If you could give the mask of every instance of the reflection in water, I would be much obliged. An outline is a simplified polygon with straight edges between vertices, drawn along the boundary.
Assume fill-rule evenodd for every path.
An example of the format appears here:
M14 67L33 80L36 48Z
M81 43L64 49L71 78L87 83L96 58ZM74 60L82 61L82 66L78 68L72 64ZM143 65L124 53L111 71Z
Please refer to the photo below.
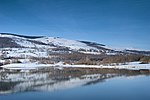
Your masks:
M137 75L140 73L138 72L128 72L124 71L120 73L120 71L113 70L113 74L110 69L108 73L106 70L101 70L96 74L91 74L92 70L89 71L89 69L80 71L82 70L75 71L77 70L69 71L71 70L65 72L63 71L59 72L55 71L41 72L25 72L27 73L15 72L12 73L8 72L1 72L0 75L0 94L16 93L20 92L35 91L52 91L59 90L76 87L81 86L89 85L94 84L100 82L104 82L106 78L107 79L124 75L128 76ZM95 69L93 73L97 72L97 69L95 72ZM127 74L122 74L125 73Z
M52 91L64 89L71 88L79 86L88 85L96 83L104 80L110 78L117 76L119 75L115 74L99 74L81 75L76 76L69 74L71 75L66 75L62 74L58 75L53 74L46 72L48 73L2 73L0 79L0 94L14 93L18 92L31 91Z

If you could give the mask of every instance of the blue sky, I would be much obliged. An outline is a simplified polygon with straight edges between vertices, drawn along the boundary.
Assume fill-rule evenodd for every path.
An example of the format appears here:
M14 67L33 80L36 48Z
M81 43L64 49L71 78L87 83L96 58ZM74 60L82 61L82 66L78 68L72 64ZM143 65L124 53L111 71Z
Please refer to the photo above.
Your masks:
M0 0L0 32L8 32L26 35L39 35L50 36L61 37L69 39L80 40L88 40L97 42L105 44L110 47L119 48L133 48L146 50L150 50L150 11L150 0Z

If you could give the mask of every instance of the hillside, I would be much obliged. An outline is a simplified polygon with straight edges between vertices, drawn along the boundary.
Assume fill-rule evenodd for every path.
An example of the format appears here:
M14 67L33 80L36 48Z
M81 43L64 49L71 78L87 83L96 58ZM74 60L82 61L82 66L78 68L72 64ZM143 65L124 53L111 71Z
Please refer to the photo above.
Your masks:
M6 63L17 62L19 61L15 59L30 59L30 62L34 62L37 61L41 63L56 63L62 61L62 62L80 64L100 64L123 63L133 61L138 61L142 59L142 61L149 62L149 58L150 52L148 51L126 50L120 51L118 51L114 50L110 48L108 48L103 44L98 43L94 42L84 41L71 40L57 37L36 36L26 36L13 34L7 33L0 33L0 58L5 60L3 61ZM3 63L2 59L1 62L0 63ZM9 59L9 62L8 61L8 60L5 59Z
M24 70L31 69L35 69L45 67L76 67L82 67L103 68L118 68L120 69L127 67L127 69L131 69L135 70L140 69L149 69L150 57L150 52L148 51L127 50L117 51L110 48L107 48L104 44L96 43L97 42L71 40L57 37L35 36L26 36L13 34L5 33L0 33L0 68L17 70L24 69ZM139 62L137 63L131 63L133 62ZM132 67L133 68L128 68L128 67ZM126 66L124 67L124 65L128 65Z
M64 53L69 51L70 52L78 52L82 53L97 54L112 52L113 50L106 48L105 45L92 42L84 41L69 40L67 39L55 37L50 37L38 36L40 37L34 36L25 36L13 34L5 33L0 33L0 48L24 48L37 49L41 49L46 50L46 49L52 52L59 52Z

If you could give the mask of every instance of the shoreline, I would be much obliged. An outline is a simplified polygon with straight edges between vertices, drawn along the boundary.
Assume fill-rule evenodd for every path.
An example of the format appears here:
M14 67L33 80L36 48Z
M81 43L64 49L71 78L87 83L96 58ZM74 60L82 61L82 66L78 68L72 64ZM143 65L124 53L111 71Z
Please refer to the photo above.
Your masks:
M56 67L40 67L40 68L24 70L18 69L13 70L11 69L4 69L0 71L1 74L1 72L4 73L36 73L40 72L42 73L49 72L59 74L67 73L69 74L71 73L76 74L81 73L88 74L86 73L90 74L103 73L105 74L108 73L113 73L128 74L148 74L149 76L150 72L150 69L144 69L134 70L126 69L110 68L102 68L86 67L62 67L64 68Z
M127 64L123 64L121 63L117 65L116 64L114 65L92 65L78 64L79 65L75 64L65 64L62 62L61 62L54 64L44 64L40 63L42 64L36 62L32 63L28 62L29 63L13 63L0 66L1 68L8 69L15 69L13 70L18 69L23 69L21 70L26 69L30 69L28 70L33 69L35 69L45 67L54 67L58 68L71 67L75 67L90 68L107 68L122 69L127 69L134 70L145 69L149 69L150 71L150 63L148 64L142 64L139 62L127 62Z

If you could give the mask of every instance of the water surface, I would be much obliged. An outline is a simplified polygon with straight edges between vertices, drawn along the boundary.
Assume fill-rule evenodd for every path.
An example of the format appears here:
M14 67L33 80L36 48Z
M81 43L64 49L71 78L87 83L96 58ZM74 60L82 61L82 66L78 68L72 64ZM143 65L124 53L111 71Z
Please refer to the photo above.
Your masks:
M110 74L89 74L79 75L65 74L55 75L48 73L31 73L33 74L25 73L19 73L15 74L5 73L2 78L1 76L0 87L0 100L34 100L32 99L41 100L150 100L150 89L149 85L150 81L150 76L148 75L130 75Z

